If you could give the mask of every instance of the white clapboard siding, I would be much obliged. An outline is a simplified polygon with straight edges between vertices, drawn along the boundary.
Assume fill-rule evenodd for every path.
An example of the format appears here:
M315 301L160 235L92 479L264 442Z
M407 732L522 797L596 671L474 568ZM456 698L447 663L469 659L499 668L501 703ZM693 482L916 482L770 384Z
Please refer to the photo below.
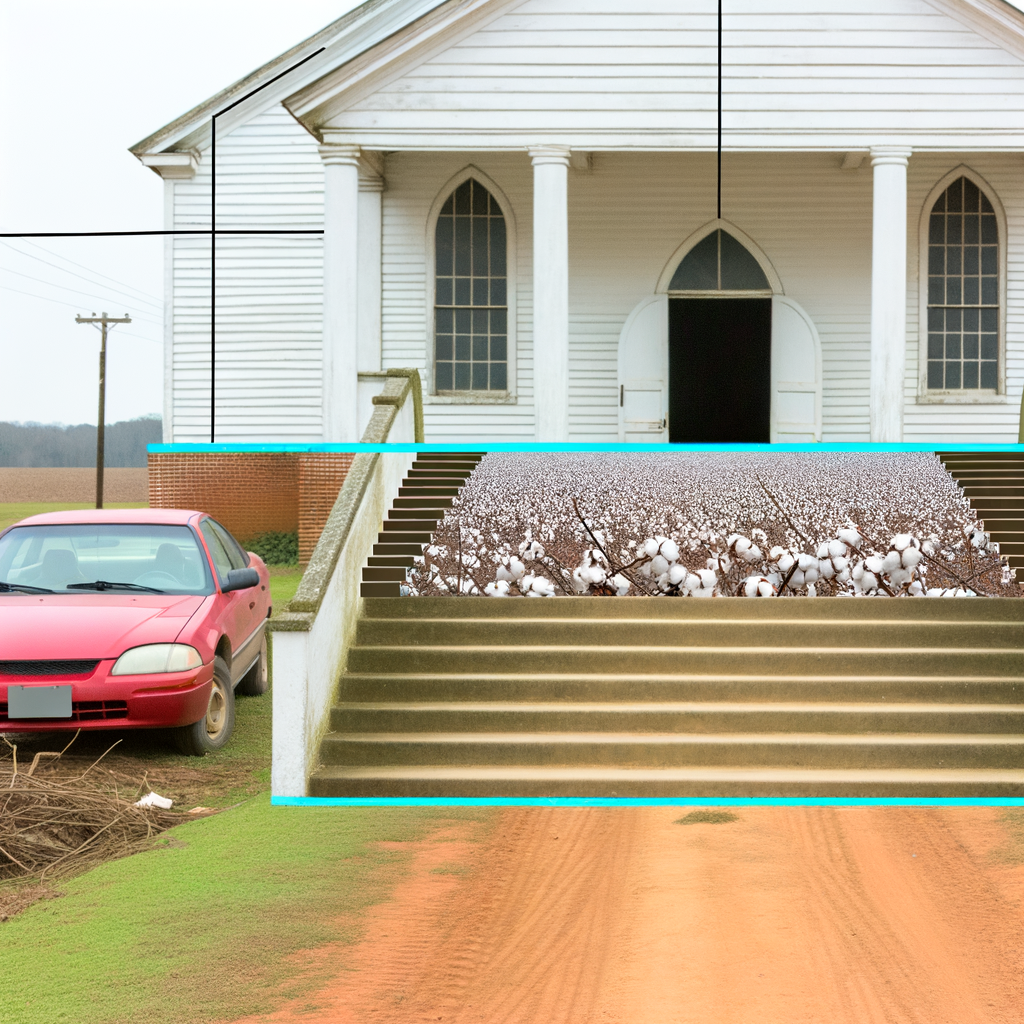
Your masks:
M628 5L604 0L529 0L416 66L382 79L374 92L363 91L331 116L330 127L351 132L354 140L417 144L431 133L523 139L560 133L568 142L633 139L638 144L652 134L693 141L714 134L716 125L716 6L706 0L635 0ZM731 0L724 12L724 99L726 132L736 145L836 145L889 133L934 142L954 135L1018 139L1024 108L1024 61L925 0Z
M322 242L318 236L227 236L217 239L217 373L216 438L217 442L318 441L322 438L321 387ZM315 141L280 106L259 115L217 141L217 227L322 228L323 218L323 173ZM178 238L173 245L173 441L182 442L209 441L210 421L210 238ZM210 227L210 164L208 150L193 181L175 182L174 219L176 228Z

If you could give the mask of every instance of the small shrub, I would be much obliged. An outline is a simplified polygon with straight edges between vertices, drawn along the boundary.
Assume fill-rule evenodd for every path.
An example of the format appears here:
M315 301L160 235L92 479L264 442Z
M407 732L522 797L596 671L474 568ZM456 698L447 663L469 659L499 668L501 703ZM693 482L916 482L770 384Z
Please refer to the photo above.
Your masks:
M243 546L248 550L258 555L268 565L298 565L298 532L267 532L244 542Z
M683 825L704 823L711 824L715 824L726 823L738 820L738 816L728 811L718 811L711 810L707 811L693 811L681 818L676 820L674 823Z

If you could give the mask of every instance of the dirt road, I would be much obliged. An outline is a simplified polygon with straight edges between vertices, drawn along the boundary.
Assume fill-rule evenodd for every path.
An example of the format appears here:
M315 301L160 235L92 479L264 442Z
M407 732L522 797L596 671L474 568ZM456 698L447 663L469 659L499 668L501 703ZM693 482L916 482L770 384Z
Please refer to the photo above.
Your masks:
M331 958L340 972L313 997L295 1001L259 1022L317 1021L334 1024L412 1024L428 1021L498 1024L1006 1024L1024 1022L1024 867L999 857L1008 840L997 811L989 809L739 809L735 822L676 825L685 808L635 809L509 809L482 843L469 826L457 826L418 845L411 873L388 903L374 909L358 946L314 951L306 966Z

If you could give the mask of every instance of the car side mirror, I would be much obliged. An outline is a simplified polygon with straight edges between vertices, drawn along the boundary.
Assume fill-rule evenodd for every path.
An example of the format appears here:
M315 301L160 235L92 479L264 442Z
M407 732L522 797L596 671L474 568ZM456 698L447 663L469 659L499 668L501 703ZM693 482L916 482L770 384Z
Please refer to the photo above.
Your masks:
M256 569L250 567L230 570L227 575L220 589L225 593L255 587L260 583L259 573Z

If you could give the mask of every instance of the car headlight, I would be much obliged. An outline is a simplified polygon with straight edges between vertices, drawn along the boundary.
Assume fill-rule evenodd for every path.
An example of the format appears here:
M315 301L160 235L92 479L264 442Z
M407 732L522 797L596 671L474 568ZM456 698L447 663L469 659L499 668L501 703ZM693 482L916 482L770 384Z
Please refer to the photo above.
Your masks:
M117 660L111 670L111 675L122 675L151 674L188 671L202 666L202 659L197 650L188 645L171 643L144 645L127 650Z

